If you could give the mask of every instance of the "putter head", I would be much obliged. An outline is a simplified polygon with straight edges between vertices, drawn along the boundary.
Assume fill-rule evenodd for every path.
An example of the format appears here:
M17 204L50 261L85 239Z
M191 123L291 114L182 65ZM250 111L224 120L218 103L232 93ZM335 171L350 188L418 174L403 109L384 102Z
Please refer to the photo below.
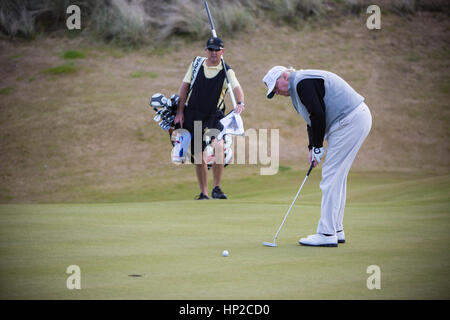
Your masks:
M277 243L276 245L275 241L273 242L263 242L263 246L273 247L277 247Z

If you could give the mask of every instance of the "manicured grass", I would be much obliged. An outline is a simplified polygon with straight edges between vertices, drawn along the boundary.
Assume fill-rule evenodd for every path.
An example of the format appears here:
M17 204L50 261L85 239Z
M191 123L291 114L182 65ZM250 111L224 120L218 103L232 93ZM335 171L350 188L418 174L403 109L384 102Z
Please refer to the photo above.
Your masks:
M318 187L318 171L313 173L280 235L277 248L262 247L262 241L271 241L297 189L295 177L302 174L289 171L290 179L285 176L257 177L235 181L235 189L228 188L231 199L226 201L196 201L190 200L120 203L98 204L0 205L0 274L2 299L284 299L450 299L448 274L450 264L448 252L450 219L449 203L450 179L449 175L435 176L373 173L355 174L350 175L345 225L347 243L335 248L314 248L298 246L298 239L315 231L320 211L320 191ZM381 268L381 290L368 290L365 283L370 275L365 272L371 264ZM81 290L67 290L68 265L78 265L81 269ZM261 185L261 190L245 191L252 186ZM226 248L231 256L224 258L221 254ZM273 184L263 185L268 178Z

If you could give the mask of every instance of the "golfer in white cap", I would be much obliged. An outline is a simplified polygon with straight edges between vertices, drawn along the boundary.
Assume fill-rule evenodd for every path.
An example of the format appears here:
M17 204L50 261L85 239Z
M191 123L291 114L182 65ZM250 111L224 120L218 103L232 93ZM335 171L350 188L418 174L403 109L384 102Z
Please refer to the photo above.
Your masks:
M360 95L345 81L334 73L321 70L302 70L298 71L281 66L276 66L268 71L263 80L268 89L267 98L271 99L276 94L290 97L294 108L306 122L309 141L309 163L314 162L314 167L320 163L325 153L323 142L327 140L326 158L323 165L320 186L322 191L321 214L317 229L317 233L300 239L299 244L310 246L326 246L337 247L339 243L345 243L345 238L343 221L346 198L346 186L348 173L358 151L371 129L372 119L369 109L364 102L364 98Z

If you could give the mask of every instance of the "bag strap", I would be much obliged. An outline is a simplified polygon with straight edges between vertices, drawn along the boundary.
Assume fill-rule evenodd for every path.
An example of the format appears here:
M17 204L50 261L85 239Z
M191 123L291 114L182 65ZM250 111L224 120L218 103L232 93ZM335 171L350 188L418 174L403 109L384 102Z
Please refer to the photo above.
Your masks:
M206 58L198 56L194 58L192 65L193 68L192 73L190 87L189 91L191 91L201 66Z

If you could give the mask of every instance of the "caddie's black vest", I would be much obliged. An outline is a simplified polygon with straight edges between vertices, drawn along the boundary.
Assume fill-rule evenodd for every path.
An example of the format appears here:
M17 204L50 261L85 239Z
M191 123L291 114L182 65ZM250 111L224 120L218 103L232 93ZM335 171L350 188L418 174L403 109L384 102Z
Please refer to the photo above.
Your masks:
M189 120L193 121L197 120L204 121L217 114L219 100L225 78L225 70L222 69L215 77L210 79L205 77L204 72L204 66L202 65L198 73L194 84L192 88L190 97L185 110L185 121ZM223 100L220 104L219 109L224 109ZM226 70L231 68L226 64Z

